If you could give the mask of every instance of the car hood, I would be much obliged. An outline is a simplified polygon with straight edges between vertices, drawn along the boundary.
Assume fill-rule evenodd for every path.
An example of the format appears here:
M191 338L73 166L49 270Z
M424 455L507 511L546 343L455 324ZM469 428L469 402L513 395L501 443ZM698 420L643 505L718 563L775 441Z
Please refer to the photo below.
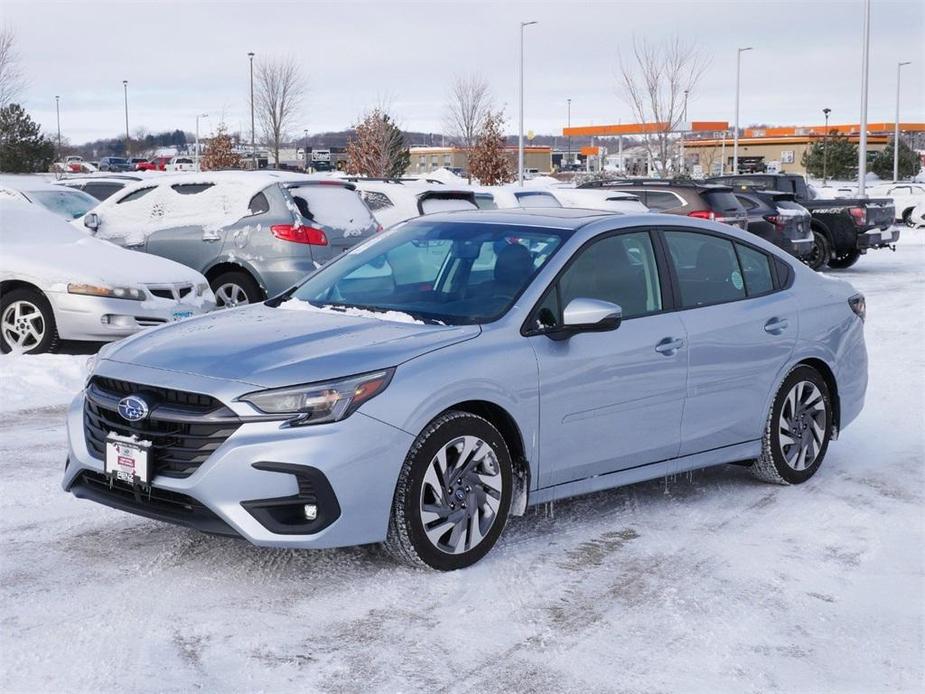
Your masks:
M102 358L118 362L236 381L267 388L314 382L395 366L428 352L476 337L480 332L480 326L446 326L399 322L361 315L347 315L332 311L293 310L256 304L235 309L224 310L160 327L126 339L101 354Z

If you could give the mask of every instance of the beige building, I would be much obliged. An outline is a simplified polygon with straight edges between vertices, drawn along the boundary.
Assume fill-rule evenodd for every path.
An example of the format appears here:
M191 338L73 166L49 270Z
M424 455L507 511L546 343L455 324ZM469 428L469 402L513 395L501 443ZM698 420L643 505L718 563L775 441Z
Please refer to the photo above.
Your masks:
M412 175L428 173L440 168L468 170L468 154L464 149L457 147L411 147L410 152L410 165L407 173ZM540 173L548 173L552 171L552 148L548 146L524 146L524 168L528 171L534 170ZM516 146L506 147L506 153L512 165L512 171L516 172L518 155Z
M808 135L804 136L759 137L740 137L738 148L739 167L743 171L754 171L763 170L776 161L780 173L788 173L807 174L801 162L804 154L816 141L822 141L822 136ZM732 172L733 152L733 142L731 137L704 139L688 139L684 141L684 151L687 167L702 166L704 175L717 175L721 172L720 165L725 160L724 172ZM869 154L881 151L886 147L889 138L884 135L869 135L868 140L868 150ZM856 145L859 138L855 135L847 138Z

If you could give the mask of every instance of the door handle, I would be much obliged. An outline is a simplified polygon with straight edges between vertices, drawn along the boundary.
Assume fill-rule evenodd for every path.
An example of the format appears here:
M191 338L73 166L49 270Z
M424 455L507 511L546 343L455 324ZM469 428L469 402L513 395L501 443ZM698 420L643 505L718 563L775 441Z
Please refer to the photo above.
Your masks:
M778 335L785 331L788 327L789 323L786 319L773 318L765 322L764 329L768 334Z
M655 351L666 356L671 356L677 352L682 347L684 343L683 339L667 337L660 341L656 346Z

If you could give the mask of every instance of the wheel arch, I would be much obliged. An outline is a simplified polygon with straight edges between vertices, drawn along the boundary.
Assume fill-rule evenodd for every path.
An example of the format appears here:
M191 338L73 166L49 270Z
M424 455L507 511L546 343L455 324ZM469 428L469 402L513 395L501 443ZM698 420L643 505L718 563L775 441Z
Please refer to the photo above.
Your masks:
M455 404L447 408L444 412L452 410L467 412L485 419L498 429L505 441L511 454L514 470L515 487L510 509L510 515L523 515L527 506L531 477L530 463L527 459L523 437L519 426L514 418L506 409L495 403L485 400L467 400Z
M838 384L834 373L830 366L822 359L815 357L810 357L802 360L793 366L795 368L802 365L808 366L819 372L828 387L833 409L833 423L836 431L840 430L840 403L838 391Z
M0 295L18 289L29 289L37 292L47 299L46 293L38 286L24 280L14 279L0 281Z
M266 298L267 292L266 287L260 275L248 264L237 260L233 261L228 259L220 259L203 271L203 274L210 283L221 274L227 272L244 272L250 276L256 283Z
M830 244L834 244L834 238L831 230L827 224L815 217L811 217L810 223L811 225L811 229L815 228L825 235Z

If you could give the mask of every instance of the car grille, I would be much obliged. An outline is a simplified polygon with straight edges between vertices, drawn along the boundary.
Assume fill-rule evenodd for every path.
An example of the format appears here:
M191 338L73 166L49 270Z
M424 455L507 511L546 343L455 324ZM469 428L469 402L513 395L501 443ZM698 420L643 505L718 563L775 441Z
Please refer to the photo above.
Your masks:
M148 285L147 288L150 294L156 297L171 300L178 300L187 296L192 290L192 285L187 284L183 285Z
M84 413L85 434L89 451L100 460L105 459L106 437L111 432L126 436L135 435L152 443L150 462L153 474L176 478L189 477L241 424L241 420L229 409L211 396L139 384L97 376L93 378L87 388ZM118 412L118 400L130 394L143 396L151 408L149 416L139 422L127 422Z

